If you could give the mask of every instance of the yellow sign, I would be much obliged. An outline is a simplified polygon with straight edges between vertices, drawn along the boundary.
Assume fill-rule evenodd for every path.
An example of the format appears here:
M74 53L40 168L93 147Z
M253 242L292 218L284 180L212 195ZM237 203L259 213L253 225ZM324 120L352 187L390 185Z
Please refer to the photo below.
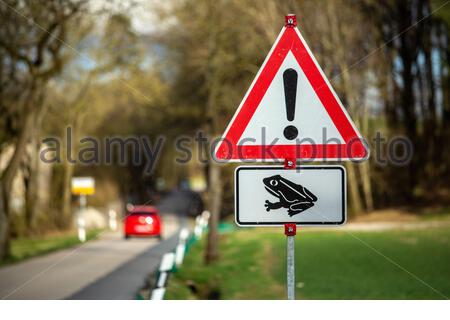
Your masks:
M77 195L91 195L95 193L95 182L94 178L90 177L74 177L71 182L71 186L72 194Z

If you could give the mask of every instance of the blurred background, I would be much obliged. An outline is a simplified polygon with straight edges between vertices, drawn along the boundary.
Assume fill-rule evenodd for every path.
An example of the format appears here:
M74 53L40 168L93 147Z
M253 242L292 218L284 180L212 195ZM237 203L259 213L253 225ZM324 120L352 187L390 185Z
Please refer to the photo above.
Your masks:
M209 145L198 146L195 142L185 144L192 152L192 160L184 164L177 163L176 158L185 158L175 143L180 136L195 137L199 130L209 139L221 135L282 27L286 13L295 13L301 32L360 131L372 146L371 157L367 162L347 164L350 222L400 221L415 222L440 221L439 237L433 257L421 257L448 267L450 192L450 47L449 39L450 7L444 0L323 0L261 1L237 0L97 1L71 0L29 1L0 0L0 261L6 264L37 254L33 248L45 239L73 235L79 198L71 194L72 177L89 176L95 178L95 194L88 196L88 209L93 212L87 222L90 230L107 229L107 213L113 209L122 218L128 204L157 204L162 201L178 203L172 192L186 192L197 201L184 211L194 217L206 207L212 214L210 232L203 248L208 264L226 257L220 253L221 226L233 224L233 164L220 165L211 160ZM146 169L150 161L144 156L140 164L121 161L117 149L108 163L102 158L96 163L92 152L78 153L84 147L93 145L82 138L93 137L100 141L108 137L143 137L155 146L159 136L165 139L151 173ZM228 296L220 286L221 278L213 277L200 283L209 289L186 289L185 283L194 275L178 278L180 288L172 288L173 298L199 297L246 298L231 289ZM410 162L399 165L388 160L387 143L376 149L373 140L378 132L387 140L401 135L410 139L414 151ZM439 292L450 292L450 275L445 268L435 277L442 280ZM42 151L54 148L46 157L59 160L51 163L41 160ZM443 298L431 290L429 296L420 291L412 297ZM60 150L48 137L60 139ZM240 241L240 236L234 236L223 242ZM83 164L70 158L92 159ZM323 287L309 295L319 297ZM354 297L367 297L357 290ZM135 150L127 148L125 153L130 156ZM423 250L430 253L430 241Z

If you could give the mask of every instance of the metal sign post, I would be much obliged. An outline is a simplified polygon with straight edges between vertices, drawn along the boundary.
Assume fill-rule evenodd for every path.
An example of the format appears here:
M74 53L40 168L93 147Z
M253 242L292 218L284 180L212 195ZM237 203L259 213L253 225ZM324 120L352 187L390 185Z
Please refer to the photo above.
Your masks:
M296 224L294 223L288 223L284 225L285 229L285 233L287 240L287 296L288 300L295 300L295 246ZM291 170L296 168L296 159L290 159L286 158L284 165L285 169Z
M296 228L296 224L285 224L285 233L287 240L287 294L288 300L295 300L295 242Z
M78 233L78 237L80 242L85 242L86 240L85 219L84 221L83 212L85 211L87 199L85 194L80 194L79 199L80 204L80 208L78 214L77 221Z

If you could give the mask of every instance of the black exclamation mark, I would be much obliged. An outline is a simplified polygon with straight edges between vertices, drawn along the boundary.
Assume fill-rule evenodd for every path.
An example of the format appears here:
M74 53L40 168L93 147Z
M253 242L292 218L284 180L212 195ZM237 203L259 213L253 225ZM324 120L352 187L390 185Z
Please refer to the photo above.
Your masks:
M298 74L294 69L290 68L285 70L283 74L283 78L285 95L285 100L287 119L289 121L293 121L295 117L295 108L296 102L297 84ZM298 135L298 130L295 126L290 125L285 128L283 133L286 139L291 140L295 139Z

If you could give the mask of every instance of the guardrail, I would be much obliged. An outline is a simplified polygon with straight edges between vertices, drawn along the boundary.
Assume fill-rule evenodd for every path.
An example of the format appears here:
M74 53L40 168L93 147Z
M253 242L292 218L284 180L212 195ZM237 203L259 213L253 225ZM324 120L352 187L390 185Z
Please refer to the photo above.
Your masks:
M165 253L162 257L160 265L156 275L156 281L150 297L151 300L163 300L165 295L168 282L170 275L178 270L181 266L188 248L191 244L201 239L203 232L207 228L210 215L209 211L204 211L201 215L197 216L195 220L196 221L193 234L186 228L181 228L179 235L179 240L174 252Z

